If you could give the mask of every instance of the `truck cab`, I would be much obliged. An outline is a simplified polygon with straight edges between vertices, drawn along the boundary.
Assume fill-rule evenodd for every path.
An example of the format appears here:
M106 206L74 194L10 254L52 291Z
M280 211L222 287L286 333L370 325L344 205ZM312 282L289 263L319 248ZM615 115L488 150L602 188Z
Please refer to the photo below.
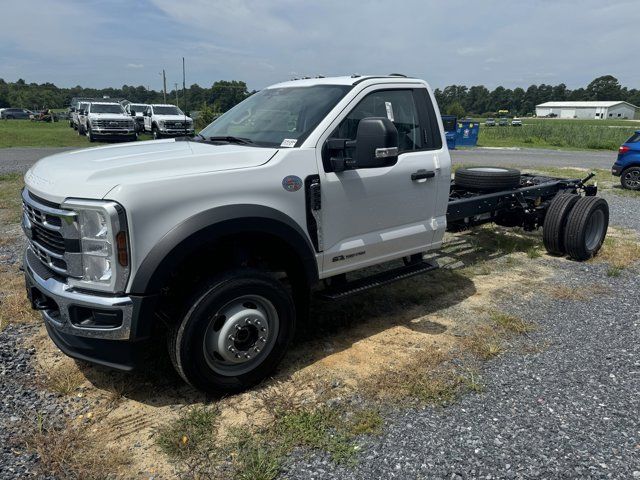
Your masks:
M193 120L183 112L177 106L168 104L150 104L143 110L144 126L145 131L152 134L154 139L159 139L165 137L186 136L195 134L194 129Z

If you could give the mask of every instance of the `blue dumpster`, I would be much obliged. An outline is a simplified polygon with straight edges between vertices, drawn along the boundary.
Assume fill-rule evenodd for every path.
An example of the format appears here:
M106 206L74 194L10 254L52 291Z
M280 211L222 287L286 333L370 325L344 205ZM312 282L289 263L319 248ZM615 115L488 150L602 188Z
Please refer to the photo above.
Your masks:
M457 117L452 115L442 115L442 120L445 133L446 142L449 149L455 149L456 144L457 130Z
M455 144L459 146L472 147L477 145L479 130L479 123L470 119L464 119L457 122L456 137Z

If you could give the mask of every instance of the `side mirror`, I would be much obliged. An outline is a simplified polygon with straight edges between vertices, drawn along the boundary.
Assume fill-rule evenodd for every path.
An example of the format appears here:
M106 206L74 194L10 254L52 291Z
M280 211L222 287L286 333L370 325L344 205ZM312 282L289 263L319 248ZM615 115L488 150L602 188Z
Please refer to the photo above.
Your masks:
M75 110L75 107L70 107L69 110L71 112L75 112L76 108Z
M134 117L136 116L136 112L134 110L130 110L130 114L133 118Z
M86 110L82 109L79 110L79 115L84 115L82 116L86 115Z
M359 122L356 136L354 160L357 168L371 168L382 167L393 163L397 160L398 154L398 132L394 124L387 117L369 117L363 119Z

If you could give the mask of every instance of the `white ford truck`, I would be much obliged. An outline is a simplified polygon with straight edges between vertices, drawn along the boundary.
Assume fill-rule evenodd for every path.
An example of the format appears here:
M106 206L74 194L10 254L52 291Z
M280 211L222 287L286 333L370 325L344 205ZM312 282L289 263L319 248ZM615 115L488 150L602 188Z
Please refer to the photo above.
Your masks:
M194 127L193 120L184 113L178 107L168 104L152 104L147 106L143 111L144 127L145 131L152 134L154 139L159 139L165 137L192 135L194 134Z
M33 308L41 310L50 337L62 351L73 357L127 371L145 362L146 347L165 339L175 368L186 382L204 391L234 391L252 386L273 372L291 341L297 323L306 317L311 292L329 301L437 268L421 255L440 246L447 227L458 230L486 222L532 229L542 227L548 252L583 260L598 253L608 226L608 206L583 179L559 179L521 174L517 170L485 167L460 169L451 181L451 162L433 93L425 81L394 75L304 79L275 85L250 96L195 136L102 147L62 153L40 160L25 175L23 228L28 240L24 261L27 290ZM383 263L389 268L373 275L350 279L352 272Z
M99 139L114 138L123 138L129 140L137 140L137 130L135 120L129 115L125 111L121 104L110 102L91 102L83 109L79 110L78 133L81 135L86 135L91 143Z

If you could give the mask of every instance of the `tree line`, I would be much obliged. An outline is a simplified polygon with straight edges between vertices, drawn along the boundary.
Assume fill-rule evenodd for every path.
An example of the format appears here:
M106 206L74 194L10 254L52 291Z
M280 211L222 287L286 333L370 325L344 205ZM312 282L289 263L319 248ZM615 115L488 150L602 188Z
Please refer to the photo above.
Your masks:
M435 95L442 112L462 116L468 115L495 116L499 110L507 110L514 115L527 115L535 113L535 105L548 101L587 100L622 100L640 106L640 90L621 86L617 78L610 75L605 75L595 79L585 87L571 90L563 83L556 85L531 85L526 89L518 87L511 89L499 86L491 91L483 85L470 86L454 85L435 90ZM51 83L27 83L21 79L15 82L6 82L0 78L0 107L18 107L34 109L47 108L64 108L68 106L72 97L80 96L101 98L105 96L113 98L124 98L132 102L147 103L164 103L164 92L148 89L143 86L131 86L125 85L120 88L110 88L98 89L81 87L61 88ZM243 80L215 81L209 88L194 84L186 89L187 110L205 110L212 115L224 112L252 94ZM167 102L177 104L183 109L185 105L182 89L167 91Z
M510 89L499 86L491 91L482 85L467 87L463 85L454 85L448 86L443 89L436 89L434 93L442 113L460 116L496 116L499 110L508 110L510 114L523 116L534 114L536 105L549 101L591 101L595 100L626 101L637 106L640 106L640 90L621 86L617 78L611 75L605 75L592 80L585 88L570 89L563 83L556 85L543 84L530 86L526 89L518 87Z
M0 108L13 107L32 109L50 108L55 109L68 107L73 97L80 97L126 99L135 103L164 103L164 92L150 89L143 86L133 86L125 85L120 88L109 88L99 89L77 86L69 88L61 88L51 83L26 83L22 78L15 82L7 82L0 78ZM187 109L192 110L198 110L205 104L215 112L224 112L252 94L244 81L231 80L214 82L210 88L202 87L197 84L192 85L186 89ZM166 103L178 104L181 108L185 109L185 101L182 89L167 91Z

